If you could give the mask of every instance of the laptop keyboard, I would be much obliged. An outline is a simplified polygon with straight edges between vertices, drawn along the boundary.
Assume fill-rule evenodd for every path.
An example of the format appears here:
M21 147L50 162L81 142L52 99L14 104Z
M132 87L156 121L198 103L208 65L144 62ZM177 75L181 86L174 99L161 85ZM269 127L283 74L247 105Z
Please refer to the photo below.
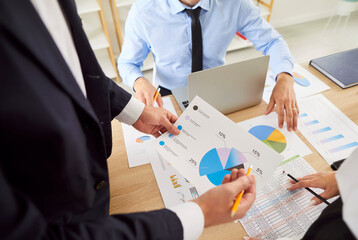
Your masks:
M183 101L182 103L185 108L187 108L189 104L189 103L188 99L187 101Z

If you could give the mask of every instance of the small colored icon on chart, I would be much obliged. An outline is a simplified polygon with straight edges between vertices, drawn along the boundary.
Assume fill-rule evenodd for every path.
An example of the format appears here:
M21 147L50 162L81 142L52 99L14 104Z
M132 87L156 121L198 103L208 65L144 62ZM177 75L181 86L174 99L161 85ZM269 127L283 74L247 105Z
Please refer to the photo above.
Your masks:
M142 136L136 139L137 144L138 143L143 143L145 141L150 140L150 136Z
M179 124L177 128L179 129L177 130L182 130L183 127L180 125Z
M165 143L164 141L160 141L159 143L162 147L163 145L164 147Z

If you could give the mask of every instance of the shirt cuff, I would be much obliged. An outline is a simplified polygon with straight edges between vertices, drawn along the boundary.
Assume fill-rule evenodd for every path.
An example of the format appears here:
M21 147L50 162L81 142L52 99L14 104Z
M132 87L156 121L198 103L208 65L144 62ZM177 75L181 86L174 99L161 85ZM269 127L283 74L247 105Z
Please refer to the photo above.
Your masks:
M201 209L196 203L192 202L188 202L168 209L176 213L182 224L184 240L191 240L198 239L202 233L204 228L204 217L203 213Z
M271 67L271 72L272 70L273 75L275 78L276 81L277 79L277 75L279 75L281 73L287 73L291 75L292 77L293 75L293 68L291 64L287 63L286 64L282 64L274 68L275 67Z
M136 99L132 96L131 98L125 107L120 114L115 117L117 120L123 123L130 125L134 124L138 119L144 110L145 104Z
M133 87L136 80L141 77L145 77L144 76L143 74L139 72L135 72L135 73L130 74L127 79L127 81L128 85L133 89L134 93L135 91Z

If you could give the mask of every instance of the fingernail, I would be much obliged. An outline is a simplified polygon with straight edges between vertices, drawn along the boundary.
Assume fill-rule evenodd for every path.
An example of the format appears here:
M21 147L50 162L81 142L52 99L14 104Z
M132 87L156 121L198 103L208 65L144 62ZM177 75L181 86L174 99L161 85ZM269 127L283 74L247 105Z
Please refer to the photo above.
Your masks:
M247 236L244 236L243 239L245 240L249 240L251 238Z
M309 203L309 206L313 206L316 205L316 201L315 200L311 200Z

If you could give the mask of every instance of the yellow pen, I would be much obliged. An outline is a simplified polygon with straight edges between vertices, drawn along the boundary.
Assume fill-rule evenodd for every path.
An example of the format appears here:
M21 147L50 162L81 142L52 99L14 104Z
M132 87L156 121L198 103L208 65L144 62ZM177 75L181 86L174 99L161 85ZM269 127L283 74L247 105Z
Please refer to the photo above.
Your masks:
M161 89L159 88L161 87L158 87L156 92L154 96L153 102L155 103L156 100L159 94Z
M236 199L232 208L231 213L231 218L233 218L236 213L240 202L243 196L244 192L244 190L242 190ZM251 171L253 167L252 165L251 165L248 170L246 174L246 176L249 176Z

